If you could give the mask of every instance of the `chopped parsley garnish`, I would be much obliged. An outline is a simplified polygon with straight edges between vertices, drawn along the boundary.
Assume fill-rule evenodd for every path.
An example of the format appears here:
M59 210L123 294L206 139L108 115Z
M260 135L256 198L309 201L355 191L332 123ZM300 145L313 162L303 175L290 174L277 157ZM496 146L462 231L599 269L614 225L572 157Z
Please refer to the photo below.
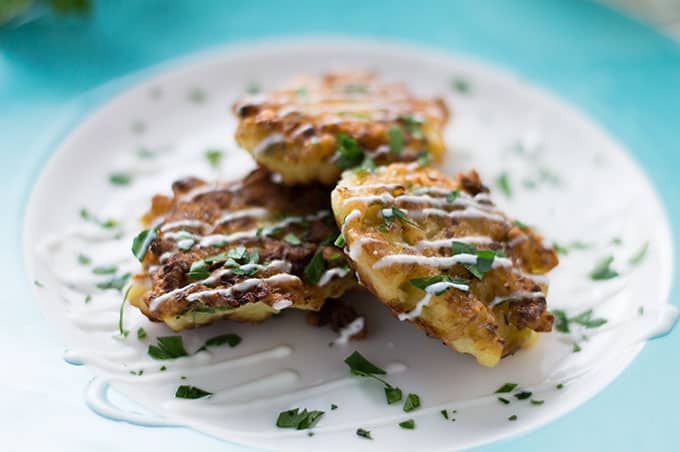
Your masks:
M533 405L540 405L544 404L544 400L539 400L533 399L529 402Z
M207 97L204 91L199 88L193 88L189 93L189 99L192 103L199 104L204 103Z
M340 232L334 242L334 245L339 248L343 248L345 246L346 242L344 238Z
M401 155L404 145L404 135L400 127L393 125L388 130L388 140L390 151L394 154Z
M362 355L356 351L344 360L350 369L352 374L359 376L372 378L380 382L384 385L386 390L385 393L388 403L392 403L389 398L395 398L398 393L400 397L397 401L401 399L401 390L392 386L391 384L376 375L386 375L386 371L378 367L369 361ZM393 389L392 391L388 391L387 389Z
M477 248L473 245L462 242L452 241L452 255L465 254L476 254Z
M617 246L623 245L622 244L623 242L621 238L619 237L614 237L613 239L612 237L611 244Z
M576 343L574 343L572 348L572 352L576 353L582 351L582 349L580 345Z
M210 166L215 169L219 168L223 155L223 151L216 149L209 149L205 151L204 155Z
M144 370L140 370L138 371L130 371L130 374L134 375L139 376L143 375Z
M629 259L629 263L632 265L639 265L644 259L647 253L649 246L649 242L645 242L641 248Z
M406 412L410 412L417 409L421 406L420 403L420 399L418 395L417 394L409 393L407 396L403 406L403 411Z
M148 353L151 358L158 360L164 360L175 359L181 357L188 356L183 344L183 340L181 336L166 336L157 338L157 345L150 345L148 348Z
M331 404L331 408L329 409L334 410L335 410L339 407L335 404Z
M415 422L413 419L409 419L398 424L401 428L406 429L413 430L415 427Z
M445 409L444 409L440 411L440 412L442 416L445 420L449 420L449 415L447 410Z
M379 375L385 375L386 371L378 367L369 361L362 355L359 352L355 351L348 357L344 361L350 368L351 372L356 375L362 376Z
M367 88L365 85L356 83L351 83L349 84L348 84L343 87L343 91L348 94L358 94L365 93L367 92Z
M308 95L308 91L306 88L302 87L298 88L294 91L295 96L302 97L304 97Z
M91 262L91 258L88 256L83 254L79 254L77 257L77 260L80 265L89 265Z
M292 233L288 233L283 237L283 241L294 246L297 246L302 244L301 240L294 234Z
M212 393L199 388L194 386L186 385L182 385L177 388L175 395L176 398L191 399L197 399L209 397Z
M208 339L205 343L198 351L206 350L209 346L220 346L226 344L233 348L240 344L242 338L235 334L224 334Z
M141 134L145 132L146 128L146 124L142 121L140 120L136 120L132 122L130 127L133 133L137 134Z
M427 151L421 151L418 155L417 161L419 166L421 167L425 167L426 166L430 163L431 159L431 154Z
M495 183L499 189L506 197L510 198L512 195L512 190L510 185L509 176L507 172L503 172L496 178Z
M204 260L200 260L192 263L189 271L188 276L189 280L194 281L206 279L210 276L210 271L208 263Z
M569 320L567 316L565 311L557 309L551 311L555 318L555 322L554 326L556 331L564 333L570 333L569 324Z
M513 395L519 400L525 400L531 397L532 396L532 392L526 391L522 391L515 394Z
M446 199L447 203L452 203L459 197L461 193L460 190L452 190L448 195L447 193Z
M558 384L554 387L558 390L560 390L564 388L564 385L561 383Z
M130 273L126 273L118 277L115 277L110 280L97 283L96 287L103 290L114 289L120 291L125 287L131 275Z
M569 318L564 310L555 309L552 312L555 317L555 329L560 332L565 333L570 333L570 324L573 323L577 324L589 329L596 328L605 324L608 320L601 318L592 318L593 310L589 309L573 317Z
M427 287L437 283L444 282L448 282L454 284L468 285L470 281L465 279L459 278L454 278L448 275L435 275L433 276L413 279L409 281L412 285L422 290L426 291ZM436 292L435 291L435 295L440 295L448 290L451 286L448 286Z
M143 327L139 327L137 331L137 337L140 341L145 339L147 336L147 334Z
M607 256L598 261L593 269L590 274L590 278L595 281L608 280L619 276L618 272L614 271L610 267L614 260L614 256Z
M44 288L44 284L38 280L34 280L34 284L35 286L40 288Z
M417 139L423 139L424 137L422 130L423 122L422 120L416 117L412 116L401 116L399 119L406 129L410 135Z
M554 251L558 254L564 255L568 255L569 251L569 249L563 246L562 246L555 242L554 244L553 242L553 247Z
M119 334L123 337L127 337L129 333L129 331L125 329L124 328L123 318L124 312L125 303L126 303L128 295L130 291L131 288L132 287L128 288L123 297L119 310L119 317L118 324Z
M113 173L109 175L109 182L113 185L121 186L125 186L130 184L132 180L132 176L130 174L121 172L116 172L118 173Z
M393 214L397 217L404 222L412 225L417 227L417 224L406 215L403 211L398 208L393 207L392 210Z
M464 79L456 77L457 78L453 78L450 82L450 86L453 90L462 94L468 94L470 91L470 86L468 82Z
M105 265L101 266L93 267L92 272L95 274L100 275L115 274L117 270L117 266L115 265Z
M158 231L154 228L155 229L145 230L141 231L133 240L131 249L134 256L141 262L142 262L151 244L158 236Z
M461 242L452 241L452 254L453 256L461 254L472 254L476 255L476 263L465 263L461 264L477 278L481 280L485 274L491 270L494 261L496 257L496 252L493 250L479 250L473 245Z
M118 222L112 219L102 220L99 219L95 216L86 208L80 208L80 216L83 220L91 222L97 224L101 227L106 229L110 229L114 228L118 226Z
M365 158L362 163L358 166L356 167L354 171L359 174L370 173L374 172L376 168L375 162L371 159L369 158Z
M394 207L390 208L385 208L381 211L384 221L386 225L391 225L395 217L399 218L403 222L417 227L417 224L406 215L401 209Z
M510 404L510 402L509 400L502 397L497 397L497 400L504 404Z
M499 388L494 392L498 394L503 393L508 393L514 390L514 389L519 385L515 383L505 383Z
M91 302L92 298L93 297L89 294L85 296L84 303L87 304Z
M249 82L246 88L247 95L248 94L253 95L257 94L261 92L261 88L259 84L255 82L251 81L252 82Z
M167 369L167 367L165 366L161 366L159 370L162 372L166 371Z
M317 250L307 265L304 270L304 275L307 281L313 284L317 284L321 278L325 270L325 261L323 257L323 252L321 249L317 249Z
M371 432L362 428L358 428L356 432L356 435L363 438L371 440L373 439L371 436Z
M507 419L510 421L516 421L518 419L517 415L512 415Z
M393 404L397 402L402 400L402 393L401 389L397 387L388 386L384 387L386 399L388 404Z
M336 160L336 165L343 169L355 167L363 162L364 158L364 154L357 141L353 138L346 134L337 134L337 147L335 156Z
M157 153L147 148L141 147L137 152L137 157L141 159L148 159L155 158Z
M641 305L638 309L638 314L639 316L643 316L644 314L644 307L642 306Z
M515 221L512 221L513 226L514 226L525 232L527 232L530 230L530 226L518 220L513 220Z
M318 410L309 411L306 409L301 410L297 408L289 410L279 413L276 423L276 426L280 428L294 428L298 430L307 429L312 427L324 413L323 411L316 411Z
M590 329L599 327L607 323L607 320L602 318L596 319L592 319L593 312L592 308L585 311L570 319L571 322L578 324L586 328Z

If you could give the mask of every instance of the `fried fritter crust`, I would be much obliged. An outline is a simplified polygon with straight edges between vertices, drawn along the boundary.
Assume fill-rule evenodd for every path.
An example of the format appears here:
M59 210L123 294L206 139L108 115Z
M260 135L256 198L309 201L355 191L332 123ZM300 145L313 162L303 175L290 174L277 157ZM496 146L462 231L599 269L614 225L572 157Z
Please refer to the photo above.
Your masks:
M338 232L330 211L328 190L318 186L301 188L285 187L272 181L269 173L260 168L241 181L217 186L192 177L173 183L173 197L157 195L143 221L158 231L158 238L152 242L143 261L143 273L135 277L136 285L128 299L153 321L163 321L175 331L207 324L221 318L258 323L285 308L319 310L326 299L338 297L354 285L354 276L344 255L331 244ZM307 275L305 270L317 253L316 276ZM196 262L206 262L207 267L200 272Z
M484 366L495 366L501 358L531 344L535 339L535 332L550 332L554 318L546 309L547 280L542 276L559 263L555 252L542 244L542 237L528 227L512 221L495 207L475 170L451 180L435 169L422 168L415 164L393 164L373 171L346 171L332 195L332 207L346 243L346 251L361 282L402 320L407 320L456 351L471 354ZM479 250L494 250L496 254L492 268L478 279L460 261L477 262L476 251L454 255L452 241L473 244ZM468 280L468 284L430 286L447 290L429 294L428 288L417 288L411 280L433 276L444 281Z
M425 99L416 97L401 84L387 84L380 81L372 73L331 73L318 78L304 77L292 81L283 89L241 99L234 104L233 109L240 121L235 136L237 143L252 154L259 163L270 170L281 175L284 183L291 184L318 182L329 185L336 183L343 169L361 163L362 156L350 163L338 158L339 137L345 136L356 141L365 155L379 165L397 161L416 161L426 150L437 162L446 151L441 131L448 119L448 110L442 99Z

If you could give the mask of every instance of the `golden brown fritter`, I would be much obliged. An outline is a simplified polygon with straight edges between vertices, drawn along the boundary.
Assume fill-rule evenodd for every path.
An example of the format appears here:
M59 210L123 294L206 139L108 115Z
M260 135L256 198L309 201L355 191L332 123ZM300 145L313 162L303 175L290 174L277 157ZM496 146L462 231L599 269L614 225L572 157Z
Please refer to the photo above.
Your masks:
M238 182L216 186L194 178L184 179L173 184L173 197L158 195L153 198L152 207L143 220L158 236L151 242L143 260L144 273L135 278L136 284L129 297L130 302L152 320L163 321L176 331L209 323L221 318L240 321L259 322L286 308L319 310L327 298L337 297L354 285L354 276L344 255L331 244L339 233L330 211L328 190L318 186L299 188L282 186L272 181L269 173L260 168Z
M251 153L260 164L272 171L281 175L284 183L291 184L318 182L329 185L336 183L343 169L360 165L365 157L379 165L399 161L409 162L425 157L427 152L436 160L440 160L446 150L441 132L448 119L448 111L442 99L425 99L416 97L401 84L389 84L382 82L371 73L350 73L346 74L327 74L318 78L308 77L296 79L283 89L245 98L236 102L233 109L240 121L235 136L237 143Z
M415 164L393 164L373 171L346 171L332 195L332 207L346 243L346 251L361 282L402 320L409 320L431 336L441 339L446 345L459 352L472 354L482 366L495 366L501 358L531 344L536 337L535 332L549 332L554 319L546 308L547 280L542 275L558 264L554 250L544 247L541 236L526 226L512 221L494 206L477 173L459 174L454 181L433 168L422 168Z

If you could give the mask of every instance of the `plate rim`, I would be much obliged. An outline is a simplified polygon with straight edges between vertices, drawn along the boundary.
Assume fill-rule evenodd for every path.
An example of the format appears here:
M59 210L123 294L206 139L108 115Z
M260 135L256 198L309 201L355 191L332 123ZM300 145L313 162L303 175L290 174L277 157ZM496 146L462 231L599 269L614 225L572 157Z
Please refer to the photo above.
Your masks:
M26 233L41 178L48 171L75 133L89 122L93 122L111 105L147 83L193 70L198 66L211 64L221 59L227 60L247 53L281 51L325 49L329 48L364 52L369 49L379 54L402 53L429 61L452 61L488 75L492 78L519 83L523 88L540 97L562 113L578 120L610 143L635 171L648 190L661 215L657 227L657 236L670 245L659 257L666 266L658 306L671 305L672 279L675 267L674 240L668 212L654 183L643 167L624 144L599 122L577 104L544 86L538 81L528 79L500 62L484 59L459 51L437 46L419 44L405 40L311 33L290 37L268 37L233 41L227 44L218 45L160 62L107 82L77 97L62 110L74 109L74 113L54 127L56 136L47 135L39 155L46 158L34 170L24 186L20 216L19 244L23 270L30 283L36 268L31 262L31 256L35 251L29 246ZM521 424L509 431L503 431L476 441L469 441L464 448L471 448L517 437L548 424L580 407L620 377L652 338L642 342L621 355L610 369L610 376L602 379L601 383L589 387L580 399L566 399L561 408L550 412L544 416ZM238 442L213 435L207 428L195 429L200 423L184 423L198 433L208 435L229 443L249 447L263 447L239 437ZM39 300L39 289L31 284L33 297L43 318L50 319L45 307ZM48 323L64 341L65 335L63 329L48 320ZM673 331L674 325L666 334Z

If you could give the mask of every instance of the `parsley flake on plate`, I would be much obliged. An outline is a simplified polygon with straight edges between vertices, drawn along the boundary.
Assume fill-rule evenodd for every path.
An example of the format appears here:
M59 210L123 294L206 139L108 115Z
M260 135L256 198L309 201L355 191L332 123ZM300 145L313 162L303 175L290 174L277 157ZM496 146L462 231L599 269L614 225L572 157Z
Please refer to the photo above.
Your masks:
M194 386L186 385L182 385L177 388L175 395L176 398L191 399L197 399L209 397L213 395L212 393L199 388Z
M398 424L401 428L406 429L413 430L415 427L415 422L413 419L409 419Z
M590 278L595 281L608 280L619 276L619 273L609 267L614 261L614 256L607 256L598 261L593 269L590 273Z
M514 389L519 385L515 383L505 383L499 388L494 392L498 394L503 393L508 393L514 390Z
M109 175L108 181L113 185L120 186L124 186L129 185L132 181L132 177L129 173L121 172L117 172Z
M175 359L181 357L188 356L188 354L184 347L182 336L165 336L157 338L157 345L149 345L148 350L148 355L152 358L158 360L164 360Z
M301 410L297 408L289 410L279 413L276 423L276 426L280 428L293 428L299 430L311 428L316 423L320 417L324 415L323 411L314 410L310 411L306 409Z
M420 399L418 395L413 393L409 393L407 396L403 406L403 411L405 412L409 412L413 411L417 409L421 406L420 401Z
M356 432L356 435L363 438L371 440L373 439L371 435L371 432L362 428L358 428Z

